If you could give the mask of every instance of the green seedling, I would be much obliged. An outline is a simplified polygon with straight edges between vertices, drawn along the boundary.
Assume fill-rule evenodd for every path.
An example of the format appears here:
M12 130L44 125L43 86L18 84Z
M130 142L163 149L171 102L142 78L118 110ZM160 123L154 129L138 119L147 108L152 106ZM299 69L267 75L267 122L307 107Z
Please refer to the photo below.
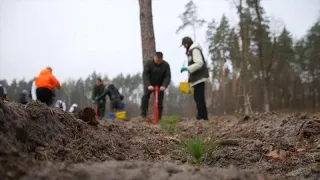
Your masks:
M180 117L178 116L170 116L163 118L163 120L160 120L159 124L160 124L161 129L163 129L169 133L171 134L175 132L177 128L177 121L178 121Z
M199 164L200 164L205 152L204 143L202 139L198 138L199 139L194 139L186 140L185 142L186 148L188 153L193 156L196 160L196 163Z
M186 140L185 143L187 153L191 155L196 161L196 164L199 165L204 161L206 156L210 153L218 150L218 146L216 142L215 141L207 140L203 138L199 137L200 138Z

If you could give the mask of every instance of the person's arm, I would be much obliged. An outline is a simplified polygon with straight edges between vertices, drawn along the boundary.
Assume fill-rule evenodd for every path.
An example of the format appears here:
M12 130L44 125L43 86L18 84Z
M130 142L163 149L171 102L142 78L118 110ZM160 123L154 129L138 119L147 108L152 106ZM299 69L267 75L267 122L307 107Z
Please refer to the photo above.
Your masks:
M108 88L106 88L102 94L98 97L98 101L99 100L103 98L107 95L109 91L108 92Z
M164 80L162 86L166 88L168 87L171 81L171 73L170 66L168 63L166 68Z
M144 86L148 87L149 86L151 85L150 78L150 64L151 63L147 62L146 63L143 70L143 80Z
M56 77L52 75L51 78L52 76L52 80L56 88L59 89L61 88L60 82L56 79Z
M37 86L36 88L36 83L37 82L33 81L31 90L31 94L32 98L34 101L37 100L36 92Z
M192 51L192 55L194 63L195 64L193 64L189 66L188 67L188 71L191 73L193 73L198 70L203 66L204 62L204 59L203 61L201 53L199 49L193 49Z

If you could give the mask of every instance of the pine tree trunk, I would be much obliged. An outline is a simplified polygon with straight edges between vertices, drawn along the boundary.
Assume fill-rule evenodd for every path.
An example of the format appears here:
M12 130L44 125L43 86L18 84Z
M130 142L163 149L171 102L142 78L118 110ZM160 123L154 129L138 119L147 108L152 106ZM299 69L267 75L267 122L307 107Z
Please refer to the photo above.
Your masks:
M140 14L140 24L141 32L142 50L143 62L152 59L153 55L154 55L156 50L155 43L154 30L153 25L152 6L152 1L150 0L139 0Z
M262 74L263 88L264 106L265 113L270 111L269 99L268 84L268 78L265 65L265 60L263 48L263 34L262 21L261 14L260 14L258 1L256 1L254 2L255 6L255 10L257 15L258 23L258 45L259 55L260 66Z
M154 30L153 25L152 6L152 0L139 0L140 14L140 20L141 38L142 46L143 66L146 61L147 61L153 58L154 53L155 55L156 50L155 43ZM153 104L154 100L153 96L151 96L151 100L149 102L149 112L153 112Z
M246 97L247 93L246 82L247 65L248 57L248 44L247 42L248 38L246 35L248 28L246 31L244 25L245 25L244 18L242 10L242 0L240 0L238 11L240 18L240 33L242 45L242 52L241 71L241 76L240 76L242 79L242 93L244 102L246 102ZM244 111L245 115L249 114L249 109L247 104L245 103L244 104Z
M226 112L226 98L225 93L226 95L225 78L225 72L224 68L225 62L225 53L223 52L221 60L221 74L220 79L221 77L220 82L222 91L222 95L221 97L222 101L221 102L222 106L221 107L222 111L221 113L225 114Z

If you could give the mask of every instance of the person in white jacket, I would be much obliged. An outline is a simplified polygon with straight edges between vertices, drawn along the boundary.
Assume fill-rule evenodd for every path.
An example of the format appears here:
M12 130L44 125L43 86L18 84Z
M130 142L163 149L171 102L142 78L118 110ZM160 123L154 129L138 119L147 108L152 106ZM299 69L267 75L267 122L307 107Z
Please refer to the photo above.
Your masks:
M55 105L56 108L59 108L63 110L64 111L66 111L66 106L65 102L61 101L63 100L58 100Z
M69 112L72 113L77 113L78 111L78 105L74 103L75 104L71 104L73 105L69 108Z
M194 87L194 99L196 103L197 111L198 111L196 119L199 120L208 120L208 115L207 108L205 100L205 82L208 80L209 76L209 72L202 50L201 46L197 43L194 43L192 39L189 37L184 37L182 40L182 44L186 49L186 53L188 60L188 67L182 67L181 69L181 73L185 71L187 71L189 75L189 79L190 87Z

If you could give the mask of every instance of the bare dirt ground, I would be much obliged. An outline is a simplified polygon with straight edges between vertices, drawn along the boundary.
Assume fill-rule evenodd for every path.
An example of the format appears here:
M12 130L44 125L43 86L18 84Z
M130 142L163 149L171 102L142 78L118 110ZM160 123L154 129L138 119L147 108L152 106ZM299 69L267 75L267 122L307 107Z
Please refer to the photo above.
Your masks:
M78 179L89 180L112 179L142 179L204 179L265 180L273 178L278 179L302 179L311 180L320 179L320 119L317 115L303 114L277 114L271 113L240 117L231 116L213 117L208 121L182 120L178 122L177 129L172 135L159 128L135 120L127 121L102 121L98 126L93 126L81 120L77 119L71 114L63 112L58 109L49 108L42 103L34 102L24 105L8 102L4 103L0 102L0 179L21 179L25 180L50 179ZM200 165L195 165L189 156L183 153L181 148L183 139L201 137L214 140L219 144L218 150L206 153L205 161Z

